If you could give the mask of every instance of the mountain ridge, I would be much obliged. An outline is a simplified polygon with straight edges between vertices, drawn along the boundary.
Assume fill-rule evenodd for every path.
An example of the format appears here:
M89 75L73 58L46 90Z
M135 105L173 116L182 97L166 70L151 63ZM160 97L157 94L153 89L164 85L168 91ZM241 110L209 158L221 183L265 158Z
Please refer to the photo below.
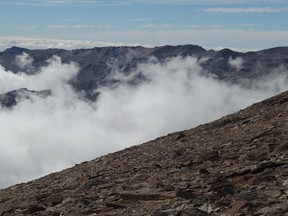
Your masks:
M122 70L124 73L128 73L130 68L136 66L134 65L145 62L152 56L157 58L160 62L168 58L179 56L183 57L190 56L197 58L207 58L210 60L201 65L205 68L203 69L211 70L208 72L215 73L220 79L224 79L231 71L237 72L235 68L228 67L228 62L230 58L234 59L238 57L243 57L244 62L247 66L258 61L261 65L266 62L275 61L275 65L282 65L287 66L288 62L288 47L276 47L259 51L247 52L244 53L231 50L226 48L218 51L212 50L206 50L200 46L196 45L187 45L171 46L167 45L153 48L138 47L97 47L90 49L78 49L74 50L54 49L39 49L33 50L17 47L10 48L0 53L0 63L5 69L16 73L19 71L28 72L17 66L14 61L17 55L20 55L24 52L31 56L34 60L35 70L46 64L46 61L54 55L59 56L63 62L68 62L73 61L77 63L81 66L77 80L82 82L96 78L95 80L101 79L100 72L105 73L110 73L111 68L106 64L110 61L117 60L117 64L118 68L125 66ZM91 77L85 78L86 74L92 73L92 69L95 77ZM221 68L220 65L225 66L225 70L229 69L224 76L224 72ZM253 71L253 68L247 67L246 70ZM270 67L264 70L271 69L273 65L270 65ZM254 78L252 73L250 78ZM214 71L210 69L214 67ZM229 76L225 79L229 80Z
M90 49L64 50L65 49L39 49L31 50L24 48L16 47L12 47L0 53L0 63L6 70L15 73L22 72L31 75L37 73L40 68L48 64L47 60L55 56L59 56L63 63L74 62L79 65L79 71L76 77L69 82L77 92L84 92L88 99L94 101L97 99L99 93L97 89L115 82L115 80L111 80L111 75L115 70L121 74L128 75L137 69L138 65L148 63L151 58L155 58L158 62L162 63L169 59L177 57L185 58L189 56L197 59L204 73L212 74L217 79L231 84L235 83L248 86L256 80L274 73L287 73L280 68L288 68L288 47L277 47L258 51L242 53L227 49L223 49L219 51L211 50L207 50L197 45L192 45L187 45L171 46L169 45L151 48L141 47L142 46L130 47L97 47ZM30 62L28 66L17 63L17 57L25 54ZM137 83L140 78L136 76L132 82Z

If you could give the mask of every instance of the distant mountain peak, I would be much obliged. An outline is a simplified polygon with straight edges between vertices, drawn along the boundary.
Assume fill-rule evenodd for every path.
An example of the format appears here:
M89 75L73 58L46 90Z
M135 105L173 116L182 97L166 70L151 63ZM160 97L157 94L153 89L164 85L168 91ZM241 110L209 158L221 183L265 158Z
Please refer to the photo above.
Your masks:
M20 47L14 46L12 46L12 47L5 50L5 51L3 52L8 54L9 52L9 54L20 53L28 50L28 49Z

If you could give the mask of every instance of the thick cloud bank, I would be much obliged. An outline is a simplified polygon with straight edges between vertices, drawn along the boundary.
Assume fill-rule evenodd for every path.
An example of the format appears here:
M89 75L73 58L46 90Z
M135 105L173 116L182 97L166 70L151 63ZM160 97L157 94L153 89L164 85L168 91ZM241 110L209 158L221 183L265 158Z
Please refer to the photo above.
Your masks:
M93 159L98 156L140 143L177 130L187 129L212 120L245 107L255 102L271 96L288 88L287 74L281 73L256 82L249 89L236 85L230 85L220 81L202 71L198 61L193 58L172 58L161 64L154 59L149 63L139 65L137 69L127 76L116 71L110 78L118 80L120 84L100 89L101 95L96 103L87 102L74 92L67 82L77 74L79 68L75 63L66 64L62 63L60 58L55 57L49 61L49 65L40 69L36 75L28 75L21 73L14 74L0 67L0 94L12 90L25 87L31 90L38 90L51 89L52 95L45 98L35 96L28 100L20 100L17 105L10 110L4 109L0 110L0 170L1 174L0 187L3 187L35 178L48 173L62 169L85 160ZM33 60L29 57L25 55L18 57L18 64L33 65ZM146 77L135 86L134 77ZM239 65L235 61L231 64Z
M44 49L55 48L72 50L73 49L77 49L90 48L97 47L118 46L136 46L141 45L137 43L132 43L102 42L97 42L90 40L68 40L54 39L42 38L44 37L39 38L19 37L1 37L0 35L0 51L3 51L14 46L23 47L31 49ZM143 46L151 47L151 45L147 44L141 44Z

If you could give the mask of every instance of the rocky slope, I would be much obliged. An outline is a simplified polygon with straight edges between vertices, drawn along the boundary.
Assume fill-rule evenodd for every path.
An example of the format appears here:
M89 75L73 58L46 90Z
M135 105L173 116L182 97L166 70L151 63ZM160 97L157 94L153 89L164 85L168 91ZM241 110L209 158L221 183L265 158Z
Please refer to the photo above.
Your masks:
M17 215L53 215L57 216L106 215L151 215L155 216L182 215L288 215L288 91L281 94L251 106L234 114L226 116L216 121L189 130L173 133L141 145L136 146L86 162L76 165L72 168L26 183L20 184L0 191L0 216Z
M75 80L71 80L71 85L78 91L85 91L88 99L92 100L96 100L98 95L96 89L100 86L109 85L116 81L110 79L111 73L116 70L122 73L127 74L131 73L140 63L147 63L153 58L161 62L173 57L179 56L183 57L192 56L198 59L201 66L204 72L213 74L219 79L227 82L248 85L254 80L262 77L268 74L284 72L288 70L282 70L288 67L288 47L280 47L254 52L241 53L226 49L218 51L208 50L196 45L183 45L179 46L163 46L151 48L140 47L98 47L91 49L67 50L56 49L38 50L31 50L17 47L13 47L0 53L0 65L6 69L15 73L21 71L28 74L32 74L38 71L40 67L47 65L47 60L51 58L55 55L59 56L65 63L73 61L80 65L80 70ZM17 62L17 56L22 55L24 52L31 64L25 65Z

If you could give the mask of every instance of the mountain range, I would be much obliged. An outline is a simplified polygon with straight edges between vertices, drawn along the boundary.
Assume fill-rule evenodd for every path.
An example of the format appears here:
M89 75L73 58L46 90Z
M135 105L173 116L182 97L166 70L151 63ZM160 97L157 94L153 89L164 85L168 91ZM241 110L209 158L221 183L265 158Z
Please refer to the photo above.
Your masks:
M17 73L35 74L42 67L50 63L46 61L54 56L60 57L63 63L76 62L79 66L79 71L76 77L69 82L76 91L80 91L85 92L86 98L95 102L99 93L97 89L103 86L110 86L118 82L111 74L116 71L127 75L131 73L141 64L149 62L164 62L174 57L184 58L188 56L196 58L204 73L213 75L218 79L230 83L237 83L242 85L249 86L255 80L266 76L272 73L287 73L283 68L287 68L288 64L288 47L279 47L253 52L248 52L244 53L233 51L229 49L223 49L219 51L212 50L208 50L196 45L183 45L179 46L163 46L151 48L139 47L98 47L91 49L65 50L61 49L32 50L16 47L10 48L0 53L0 64L5 70ZM15 104L15 98L10 95L17 95L17 89L13 89L14 93L10 93L5 96L6 92L2 92L1 100L1 104L8 107ZM17 56L26 55L34 61L30 64L23 65L17 62ZM143 81L145 78L139 74L130 82L133 84ZM27 89L27 91L35 89Z

